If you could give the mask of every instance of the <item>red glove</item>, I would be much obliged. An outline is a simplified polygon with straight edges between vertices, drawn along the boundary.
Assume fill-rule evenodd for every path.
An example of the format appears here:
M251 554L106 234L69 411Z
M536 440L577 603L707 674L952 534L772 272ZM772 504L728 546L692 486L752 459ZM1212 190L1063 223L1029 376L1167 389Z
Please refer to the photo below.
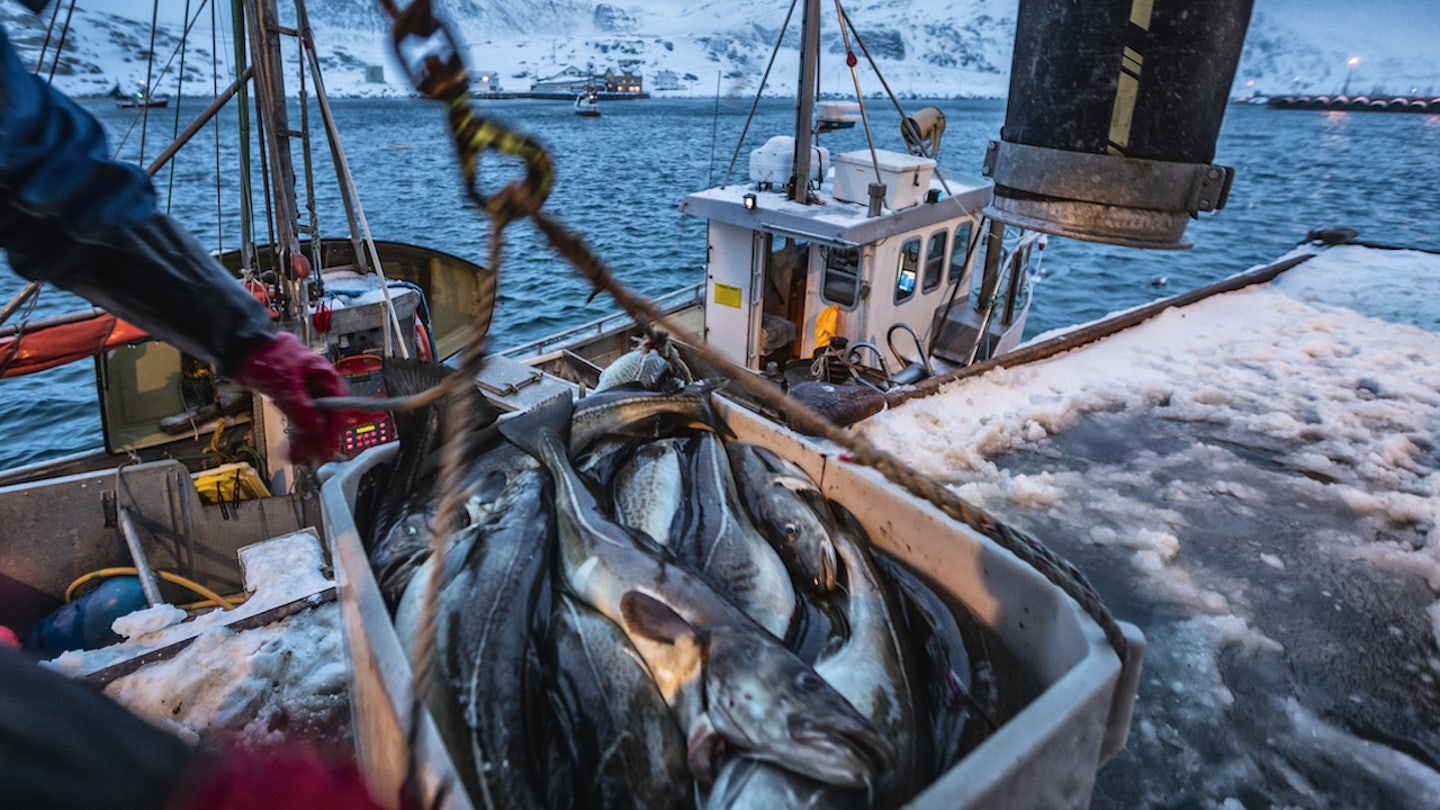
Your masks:
M214 770L203 777L203 783L171 804L171 810L309 810L327 807L332 810L382 810L382 806L371 797L361 772L353 762L328 762L306 747L290 747L256 751L234 748L224 751Z
M234 371L233 378L242 385L269 397L288 419L290 426L290 460L297 464L329 461L339 449L343 424L340 413L321 411L315 405L313 398L348 395L348 389L332 365L305 346L293 334L282 332L244 358Z

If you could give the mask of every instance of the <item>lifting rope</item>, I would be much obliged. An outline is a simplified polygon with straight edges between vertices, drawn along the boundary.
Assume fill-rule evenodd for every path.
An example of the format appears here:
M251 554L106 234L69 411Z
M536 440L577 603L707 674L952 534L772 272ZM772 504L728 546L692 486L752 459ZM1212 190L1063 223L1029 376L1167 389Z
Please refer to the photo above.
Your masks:
M390 0L379 0L394 21L393 42L417 89L434 99L447 101L451 126L467 190L492 217L491 261L495 272L482 294L493 299L504 228L514 219L529 218L551 244L599 292L607 293L644 328L657 323L673 334L683 336L703 360L724 367L719 355L668 320L652 303L621 284L581 238L541 210L553 178L549 157L535 141L475 112L465 99L466 76L453 35L431 12L431 0L417 0L402 11ZM867 437L840 429L759 376L741 373L729 383L740 392L782 412L799 431L819 436L845 449L846 460L876 469L886 478L991 539L1032 566L1079 603L1100 626L1123 663L1128 657L1128 646L1121 629L1079 569L1056 556L1038 540L961 499L942 484L919 473L902 460L872 443ZM476 174L480 156L489 149L524 161L527 172L523 181L510 183L488 199L477 190ZM482 364L479 337L471 337L459 381L471 380ZM406 48L438 40L439 48L409 50L424 56L406 60ZM458 429L463 421L451 418L448 426Z
M430 0L417 0L401 10L393 0L378 0L393 22L392 45L413 86L428 98L444 102L467 194L491 217L489 272L483 276L477 294L485 320L471 324L458 372L443 383L413 398L377 400L342 397L321 399L319 404L329 409L406 410L434 403L451 392L470 387L484 364L484 341L499 274L505 228L513 221L527 218L544 234L551 246L600 292L608 293L643 330L663 329L686 340L702 361L724 368L726 363L717 353L668 320L651 302L620 283L581 237L541 210L553 183L553 167L547 151L533 139L477 112L467 98L468 80L458 44L449 27L435 18ZM846 450L841 459L872 468L891 481L997 543L1036 570L1073 599L1098 624L1123 665L1130 652L1123 631L1081 571L1054 554L1037 539L960 498L941 483L918 472L901 459L873 444L867 437L837 427L760 376L742 373L730 380L739 393L784 414L794 429L823 438ZM430 526L448 526L469 495L461 474L468 448L464 437L470 401L462 395L449 398L437 491L442 494ZM445 566L431 565L414 651L414 684L406 790L418 790L415 736L434 667L434 625L438 588ZM479 189L479 160L489 150L522 162L526 173L488 196ZM443 560L444 533L432 531L432 560ZM495 806L487 790L482 797L486 806Z

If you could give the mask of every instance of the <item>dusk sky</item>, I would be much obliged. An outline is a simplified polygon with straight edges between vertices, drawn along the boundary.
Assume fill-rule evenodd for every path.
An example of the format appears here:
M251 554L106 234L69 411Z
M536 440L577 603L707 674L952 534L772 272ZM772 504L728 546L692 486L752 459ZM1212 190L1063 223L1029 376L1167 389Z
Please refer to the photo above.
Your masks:
M1389 48L1413 56L1424 56L1440 64L1440 0L1255 0L1254 11L1299 29L1302 33L1313 34L1317 41L1332 40L1337 49L1352 51L1363 60L1368 52Z

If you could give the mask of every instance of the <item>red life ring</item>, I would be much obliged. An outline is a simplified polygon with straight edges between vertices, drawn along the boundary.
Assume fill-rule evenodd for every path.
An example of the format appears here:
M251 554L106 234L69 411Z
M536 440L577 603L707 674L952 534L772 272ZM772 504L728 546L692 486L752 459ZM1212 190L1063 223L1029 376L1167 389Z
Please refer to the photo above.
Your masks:
M431 343L428 331L422 322L416 319L414 331L415 333L416 355L417 359L422 362L431 362L433 359L431 348Z

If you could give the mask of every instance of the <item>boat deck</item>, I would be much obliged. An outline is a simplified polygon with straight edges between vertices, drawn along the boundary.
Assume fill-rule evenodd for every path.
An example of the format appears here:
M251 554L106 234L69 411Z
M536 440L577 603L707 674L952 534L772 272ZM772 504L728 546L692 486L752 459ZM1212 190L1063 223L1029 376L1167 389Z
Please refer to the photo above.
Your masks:
M1117 617L1139 624L1150 642L1128 747L1099 774L1095 807L1199 806L1242 795L1246 806L1327 806L1333 798L1350 806L1433 807L1440 798L1440 552L1435 535L1440 468L1440 254L1343 246L1324 251L1273 281L1171 310L1082 349L958 381L931 397L911 400L864 423L870 436L975 502L1038 537L1087 573Z

